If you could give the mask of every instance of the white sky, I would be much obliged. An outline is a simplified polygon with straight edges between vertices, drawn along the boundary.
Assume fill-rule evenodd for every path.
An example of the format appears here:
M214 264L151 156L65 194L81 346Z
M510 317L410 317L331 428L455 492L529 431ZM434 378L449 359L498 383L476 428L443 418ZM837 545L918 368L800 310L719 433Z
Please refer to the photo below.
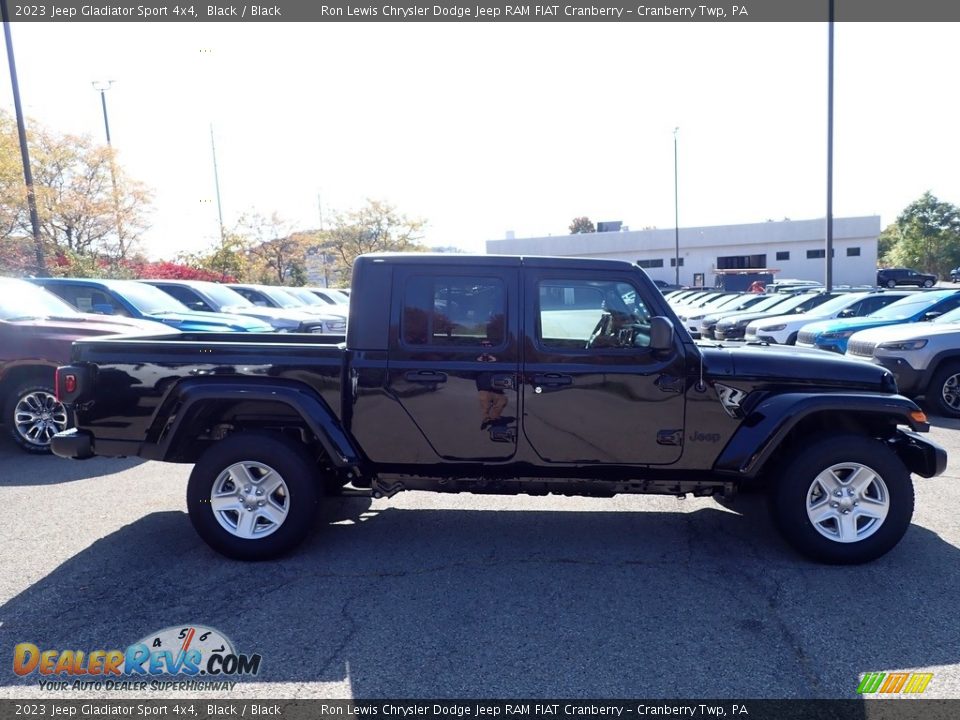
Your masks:
M114 79L107 96L111 136L126 171L152 188L156 200L146 247L156 257L207 246L219 235L209 125L214 125L224 219L229 227L243 211L277 212L303 230L319 226L318 195L328 219L333 210L358 207L367 197L387 200L405 214L427 219L426 243L483 251L483 242L513 230L518 236L564 234L573 216L622 221L632 228L674 225L673 128L679 126L679 214L681 227L824 217L826 201L827 26L823 24L549 23L336 23L297 24L13 23L12 32L25 113L52 129L104 138L100 99L90 81ZM839 216L879 214L884 226L928 188L943 200L960 204L960 153L957 24L888 23L836 25L834 213ZM0 99L12 113L12 92L4 69Z

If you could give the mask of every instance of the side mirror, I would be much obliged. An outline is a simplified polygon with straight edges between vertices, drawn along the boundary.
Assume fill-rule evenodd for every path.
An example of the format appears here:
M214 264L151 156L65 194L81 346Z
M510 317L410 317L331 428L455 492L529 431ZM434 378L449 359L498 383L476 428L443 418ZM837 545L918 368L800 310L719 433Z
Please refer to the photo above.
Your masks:
M674 349L675 331L672 321L668 318L663 316L656 316L651 318L650 333L650 346L653 351L668 351Z
M931 321L941 316L942 313L937 311L926 312L922 317L922 321Z
M91 308L94 314L113 315L114 313L114 308L109 304L93 304Z
M837 317L840 318L846 318L855 317L856 315L855 311L851 308L847 308L840 312Z

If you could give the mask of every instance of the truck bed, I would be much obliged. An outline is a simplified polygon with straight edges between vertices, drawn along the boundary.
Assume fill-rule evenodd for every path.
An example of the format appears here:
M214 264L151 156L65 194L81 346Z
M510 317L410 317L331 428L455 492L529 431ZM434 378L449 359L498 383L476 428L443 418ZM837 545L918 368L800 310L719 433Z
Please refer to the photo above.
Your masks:
M170 409L184 381L196 378L225 382L242 377L247 383L258 378L271 382L285 381L314 388L338 419L342 412L342 386L346 354L344 337L292 334L184 333L176 336L166 335L83 340L74 344L72 361L75 366L94 366L92 401L80 402L75 409L77 423L95 431L103 446L107 444L128 445L130 454L145 440L154 440L163 430ZM159 408L164 408L162 420L157 418Z

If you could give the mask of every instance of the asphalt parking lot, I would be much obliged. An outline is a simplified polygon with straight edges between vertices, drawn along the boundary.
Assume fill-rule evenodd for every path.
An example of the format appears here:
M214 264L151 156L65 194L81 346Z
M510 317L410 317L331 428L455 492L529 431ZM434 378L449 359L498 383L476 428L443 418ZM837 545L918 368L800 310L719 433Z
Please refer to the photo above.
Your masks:
M189 468L130 459L75 461L23 455L5 436L0 441L0 540L4 546L0 590L0 697L77 697L76 693L41 690L35 675L21 679L12 672L13 647L27 641L42 648L119 649L169 625L200 624L219 629L243 652L263 655L261 674L230 692L196 691L153 693L153 697L244 698L624 698L853 698L862 672L923 669L934 674L925 696L960 698L960 512L960 422L936 419L932 436L952 453L947 474L932 480L917 479L914 524L894 552L867 566L834 568L811 564L795 555L773 531L757 498L743 498L735 513L712 500L624 496L613 499L498 497L405 493L388 502L346 498L329 502L316 532L298 554L278 562L248 565L218 557L197 538L185 514L184 494ZM90 691L83 697L119 697Z

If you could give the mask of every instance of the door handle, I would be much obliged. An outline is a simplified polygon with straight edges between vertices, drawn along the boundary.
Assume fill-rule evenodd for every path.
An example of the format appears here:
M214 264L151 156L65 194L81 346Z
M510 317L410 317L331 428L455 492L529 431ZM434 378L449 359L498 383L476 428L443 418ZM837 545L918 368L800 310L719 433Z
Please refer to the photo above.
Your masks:
M573 376L555 373L546 373L544 374L535 374L533 377L533 383L535 386L550 387L558 387L571 385L573 380Z
M494 374L491 379L491 386L496 389L502 389L506 390L514 388L514 377L510 374Z
M405 374L405 379L410 382L425 383L445 383L447 379L446 373L424 370L422 371L410 371Z

